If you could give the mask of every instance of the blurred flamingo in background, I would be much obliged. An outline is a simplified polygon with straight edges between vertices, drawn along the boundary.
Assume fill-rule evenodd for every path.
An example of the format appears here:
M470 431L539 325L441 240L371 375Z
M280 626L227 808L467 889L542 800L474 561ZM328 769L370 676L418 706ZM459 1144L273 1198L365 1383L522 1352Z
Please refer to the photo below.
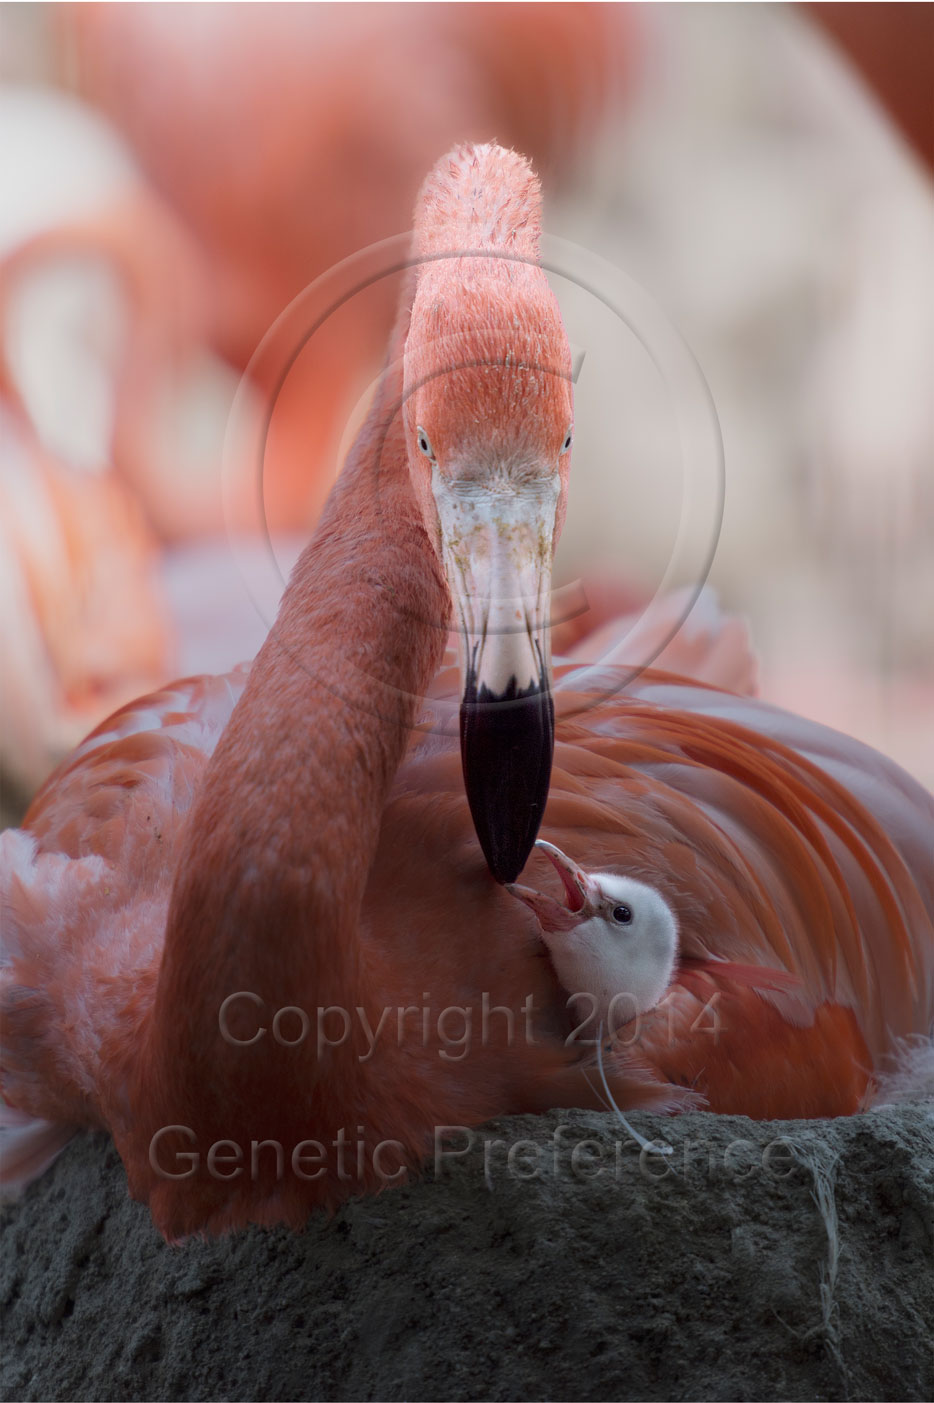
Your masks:
M81 91L111 118L130 143L147 176L210 253L216 341L233 363L244 366L274 318L308 282L352 252L408 227L414 196L426 166L450 144L450 131L487 136L496 128L503 140L527 150L552 177L571 171L585 139L605 111L610 87L626 80L635 39L626 8L560 4L435 6L322 4L311 6L193 6L180 13L157 5L119 9L91 3L59 11L63 48Z
M532 921L490 876L513 882L529 856L551 782L543 833L591 866L623 868L659 892L677 918L680 962L665 1009L613 1054L609 1083L621 1104L683 1109L702 1095L713 1109L761 1116L830 1115L857 1110L904 1035L929 1033L934 1006L934 801L900 769L851 739L751 700L651 672L620 694L629 673L613 661L558 670L556 767L547 618L552 549L564 517L570 453L570 351L551 291L537 266L539 193L529 166L510 151L462 147L441 161L425 184L416 215L417 253L430 258L404 299L384 381L314 538L293 573L276 625L248 673L186 681L117 714L83 744L36 798L24 831L2 834L6 938L4 1092L17 1109L13 1149L29 1131L22 1114L111 1128L132 1184L168 1237L258 1222L301 1222L311 1207L398 1179L430 1150L438 1126L476 1123L496 1113L594 1102L553 968L539 955ZM441 1025L367 1047L367 1036L400 1008L479 1008L483 999L516 1012L533 998L536 1040L509 1035L506 1021L447 1061ZM344 1036L277 1042L257 1029L258 1011L315 1006L348 1011ZM461 755L443 730L451 692L441 677L413 739L422 697L442 659L451 611L461 633ZM41 1167L42 1128L35 1127L21 1177ZM356 1171L335 1154L352 1126ZM466 244L523 259L457 257ZM223 1036L218 1016L230 994L240 999ZM53 1154L63 1133L53 1122L44 1149ZM243 1142L259 1145L246 1169Z
M27 795L100 716L162 679L174 658L172 630L158 579L158 544L126 482L112 467L114 357L119 357L123 272L139 265L134 244L159 214L108 131L68 100L8 89L0 98L0 172L5 195L0 233L0 603L7 655L0 679L3 771Z
M5 643L4 665L0 674L0 713L3 739L0 754L6 778L28 796L46 776L52 763L70 750L102 714L163 677L173 658L173 636L158 583L156 546L135 502L112 472L80 471L41 448L31 426L0 401L0 623Z
M0 98L0 173L6 196L0 230L0 601L8 652L0 686L2 771L27 795L100 716L172 674L177 650L176 630L164 588L160 537L167 534L218 535L224 524L218 487L221 442L237 377L206 347L199 251L167 208L144 184L118 139L83 106L47 90L9 88ZM254 521L255 471L233 463L230 497L231 525Z
M615 94L625 89L636 36L626 8L569 4L285 6L114 7L90 4L60 9L62 48L81 89L126 135L144 171L205 253L213 345L241 369L278 315L307 284L341 259L408 227L412 202L425 169L454 141L498 139L528 152L551 177L571 176L583 146ZM260 384L260 395L274 397L261 483L267 522L272 531L312 526L336 475L338 441L350 410L379 367L393 313L395 287L389 279L350 301L307 345L284 384ZM180 496L178 531L183 532L184 495Z

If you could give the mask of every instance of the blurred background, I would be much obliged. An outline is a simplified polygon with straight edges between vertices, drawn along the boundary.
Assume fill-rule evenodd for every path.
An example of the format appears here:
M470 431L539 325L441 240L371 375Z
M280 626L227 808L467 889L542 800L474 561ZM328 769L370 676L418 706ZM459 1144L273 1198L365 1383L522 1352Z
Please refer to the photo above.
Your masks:
M759 657L762 696L869 741L934 788L934 7L922 5L530 5L0 5L0 479L0 761L4 821L14 821L54 763L111 709L177 674L221 669L255 654L270 620L269 553L283 575L308 537L385 349L396 287L388 281L351 300L301 352L280 391L247 365L266 329L309 282L355 250L408 228L420 180L455 141L497 139L530 155L544 180L547 229L623 269L693 350L715 402L725 453L725 512L710 578L725 606L747 616ZM672 396L637 337L571 281L554 278L579 363L571 508L556 575L635 605L651 598L669 571L686 490ZM246 439L224 442L236 387L247 424L273 403L260 486ZM710 537L710 510L686 524L703 536L669 584L691 584Z

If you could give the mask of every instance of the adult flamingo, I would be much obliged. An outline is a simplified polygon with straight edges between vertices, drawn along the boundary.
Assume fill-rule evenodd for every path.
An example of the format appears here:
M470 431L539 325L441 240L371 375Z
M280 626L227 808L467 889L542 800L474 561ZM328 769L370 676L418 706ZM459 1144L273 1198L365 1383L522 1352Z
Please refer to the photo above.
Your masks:
M546 613L553 543L564 515L571 413L567 340L537 257L540 196L524 160L496 147L462 148L442 160L422 189L415 244L424 260L397 324L388 373L311 544L293 573L275 626L249 673L186 682L124 710L93 734L38 795L22 831L3 835L10 964L6 972L5 1095L22 1112L60 1122L109 1126L132 1184L166 1236L304 1218L310 1208L392 1180L425 1157L440 1125L477 1123L495 1113L592 1102L558 981L537 942L534 918L492 879L477 848L471 815L494 875L512 882L530 853L549 781L553 737ZM932 802L905 774L860 744L751 702L656 675L607 700L621 673L610 665L558 676L559 742L544 835L593 866L629 866L676 911L682 958L665 1024L644 1026L637 1050L617 1050L609 1074L619 1104L677 1108L697 1103L691 1081L713 1107L766 1115L827 1115L855 1110L896 1037L927 1028L932 1011ZM435 730L411 736L421 697L441 661L452 600L464 641L462 755L470 812L453 743ZM466 1037L452 1040L447 1010L460 1010ZM488 255L434 258L468 247ZM714 1037L697 1017L720 1018Z

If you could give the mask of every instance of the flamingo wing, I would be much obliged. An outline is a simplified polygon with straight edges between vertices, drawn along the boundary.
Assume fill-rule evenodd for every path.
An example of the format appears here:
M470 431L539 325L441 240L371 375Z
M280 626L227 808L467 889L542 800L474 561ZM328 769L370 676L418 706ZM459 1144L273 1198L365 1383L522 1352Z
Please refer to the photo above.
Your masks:
M635 608L630 598L622 612L625 595L623 587L598 576L582 585L581 592L589 607L580 620L575 617L553 630L553 648L569 663L656 668L748 696L758 694L758 662L745 618L724 611L713 588L705 585L698 595L686 588L672 590ZM569 682L579 685L577 671L570 672ZM579 625L587 623L586 633Z
M167 905L187 813L201 774L245 683L245 667L224 676L189 678L124 707L99 726L50 777L32 803L22 829L0 833L0 900L2 907L3 1090L8 1103L0 1106L3 1186L8 1192L41 1171L67 1140L61 1125L47 1123L45 1116L68 1125L101 1123L99 1091L107 1079L102 1065L115 1041L131 1038L153 993L163 941Z
M659 888L679 915L683 963L665 1005L645 1018L633 1042L668 1079L702 1090L715 1109L758 1115L834 1114L857 1109L873 1071L892 1055L900 1036L931 1033L934 1004L934 800L899 767L855 740L757 701L651 672L612 696L612 666L565 673L552 786L542 834L592 869L616 865Z

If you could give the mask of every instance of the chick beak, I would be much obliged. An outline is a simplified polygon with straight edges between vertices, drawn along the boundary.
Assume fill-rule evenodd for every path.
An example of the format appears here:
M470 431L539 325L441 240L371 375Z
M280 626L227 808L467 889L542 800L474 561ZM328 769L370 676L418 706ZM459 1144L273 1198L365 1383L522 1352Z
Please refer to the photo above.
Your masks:
M577 919L563 904L547 894L517 883L506 883L506 890L527 906L535 914L544 933L568 931L577 924Z
M507 889L535 913L545 933L566 932L575 928L595 909L598 892L597 884L559 849L540 838L535 844L549 859L561 878L567 898L566 906L548 894L514 883L507 884Z

